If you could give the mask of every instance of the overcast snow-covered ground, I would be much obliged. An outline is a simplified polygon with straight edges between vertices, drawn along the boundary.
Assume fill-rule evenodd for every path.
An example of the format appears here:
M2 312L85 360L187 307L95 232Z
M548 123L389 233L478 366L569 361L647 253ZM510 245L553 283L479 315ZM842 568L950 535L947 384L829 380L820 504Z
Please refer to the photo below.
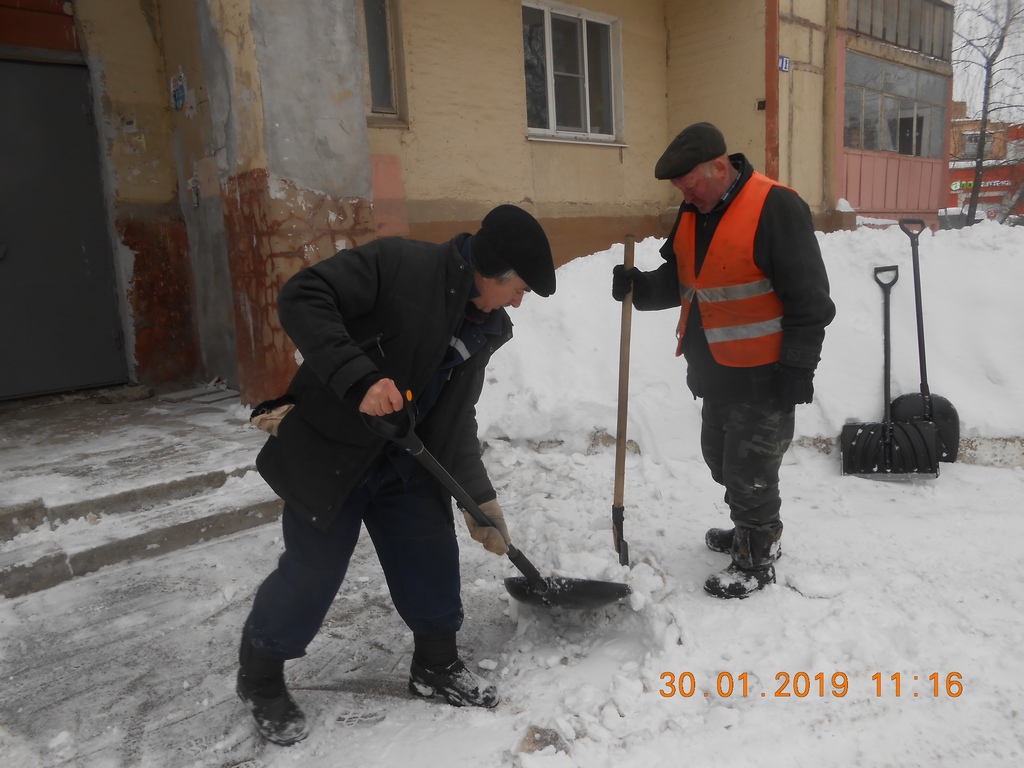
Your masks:
M610 268L622 260L622 245L561 267L553 298L529 297L514 316L516 339L495 357L478 413L486 458L516 544L544 574L627 582L634 592L627 603L585 613L518 605L506 595L501 578L517 574L507 559L487 555L460 527L467 619L459 640L469 662L500 685L503 701L494 711L466 710L410 699L404 689L412 641L394 613L371 548L362 542L343 590L307 658L289 663L288 678L312 721L309 739L289 749L262 745L232 691L238 631L253 593L281 550L276 524L141 563L113 567L41 593L0 602L0 682L7 722L0 722L0 763L6 766L396 766L563 768L674 766L1016 766L1024 763L1024 589L1024 470L1013 450L1023 433L1024 230L983 223L971 229L922 235L921 250L929 384L958 408L964 434L985 464L942 464L940 477L842 477L837 450L825 452L847 421L879 421L882 414L881 292L873 279L874 266L900 265L900 279L893 289L893 396L918 389L919 379L909 239L896 227L819 235L839 314L826 336L813 404L797 410L797 437L782 472L784 548L776 585L744 601L715 601L701 590L705 577L729 562L703 546L705 529L728 524L728 511L699 454L699 405L684 388L684 363L673 356L676 312L633 313L628 435L640 448L626 459L624 502L631 566L619 566L610 535L621 311L610 295ZM17 685L19 665L43 654L53 667L36 691ZM639 267L657 266L660 241L646 239L635 247ZM244 408L225 429L244 429Z

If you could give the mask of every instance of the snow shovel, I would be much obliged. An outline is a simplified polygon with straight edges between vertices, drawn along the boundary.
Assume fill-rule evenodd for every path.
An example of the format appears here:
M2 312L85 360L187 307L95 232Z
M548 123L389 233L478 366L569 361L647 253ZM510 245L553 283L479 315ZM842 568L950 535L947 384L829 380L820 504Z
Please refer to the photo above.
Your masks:
M938 434L934 423L923 419L896 422L892 418L890 400L890 299L891 289L898 279L898 266L875 267L874 278L883 291L884 401L884 420L880 423L851 423L843 426L840 443L843 475L902 474L916 473L938 475ZM891 279L882 277L891 272Z
M618 383L616 445L612 515L612 526L615 551L619 554L619 564L629 566L628 542L624 538L624 507L623 503L624 485L625 457L627 444L627 413L632 298L631 293L622 300L620 336L619 375ZM624 267L627 271L634 266L634 235L627 235L625 239Z
M597 608L622 600L632 592L626 584L560 577L542 577L534 565L513 545L509 543L507 557L524 576L505 578L505 588L514 599L532 605L581 609ZM365 417L364 421L371 430L404 449L441 483L478 524L495 527L493 523L468 494L425 447L414 431L415 421L411 392L406 391L405 426L395 424L382 418Z
M892 418L899 421L924 420L934 422L938 431L940 450L939 461L955 462L958 455L960 432L960 424L957 410L947 398L930 393L927 377L920 275L919 236L926 226L924 220L910 219L899 219L899 227L910 237L915 288L915 297L921 384L919 393L909 393L898 396L892 403Z

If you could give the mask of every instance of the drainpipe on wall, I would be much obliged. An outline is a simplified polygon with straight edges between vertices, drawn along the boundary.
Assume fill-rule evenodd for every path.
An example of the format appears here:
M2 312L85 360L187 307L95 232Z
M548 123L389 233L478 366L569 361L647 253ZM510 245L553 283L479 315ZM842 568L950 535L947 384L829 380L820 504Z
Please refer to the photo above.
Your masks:
M765 44L765 175L779 181L779 21L779 0L766 0Z

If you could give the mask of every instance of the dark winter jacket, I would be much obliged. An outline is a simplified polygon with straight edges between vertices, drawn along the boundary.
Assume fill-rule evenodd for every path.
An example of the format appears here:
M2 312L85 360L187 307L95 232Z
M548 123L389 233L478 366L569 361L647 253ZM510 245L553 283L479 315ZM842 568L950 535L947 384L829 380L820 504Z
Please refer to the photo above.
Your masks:
M796 193L780 185L768 192L754 239L754 261L772 282L773 288L783 303L781 364L814 370L819 360L826 327L834 318L835 308L829 296L829 283L814 230L809 207ZM701 323L698 302L693 301L681 347L688 364L687 383L694 396L721 402L755 401L772 397L775 391L775 364L746 368L736 368L719 365L713 358ZM639 311L680 307L679 280L673 245L682 212L696 213L696 268L699 273L711 239L727 207L754 171L743 154L733 154L729 159L741 173L728 198L707 214L701 214L693 205L682 204L671 232L660 252L666 263L653 271L639 274L633 282L633 303Z
M277 437L270 437L256 460L259 471L276 493L316 527L326 531L354 486L389 443L368 429L357 409L365 386L353 397L349 388L379 373L418 397L440 365L462 321L474 282L472 270L459 252L467 234L441 245L389 237L339 253L294 275L279 293L278 306L280 321L304 359L287 392L297 403L280 424ZM427 448L478 504L496 497L482 462L475 412L490 355L512 336L512 325L505 310L498 310L501 332L488 338L488 344L453 370L438 399L416 431Z

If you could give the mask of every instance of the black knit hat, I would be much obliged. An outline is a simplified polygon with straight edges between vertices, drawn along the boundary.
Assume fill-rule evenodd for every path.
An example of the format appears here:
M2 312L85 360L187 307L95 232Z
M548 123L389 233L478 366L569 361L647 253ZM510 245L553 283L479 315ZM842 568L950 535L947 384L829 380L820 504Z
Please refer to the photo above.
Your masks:
M554 265L548 240L539 222L528 212L514 205L504 204L493 209L483 218L480 230L472 237L471 250L475 267L484 277L496 277L512 269L538 296L547 297L554 293L556 286Z
M727 153L726 143L723 135L718 128L708 122L700 122L687 127L675 137L656 164L655 173L656 178L662 180L673 179L687 174L700 164L721 156Z

